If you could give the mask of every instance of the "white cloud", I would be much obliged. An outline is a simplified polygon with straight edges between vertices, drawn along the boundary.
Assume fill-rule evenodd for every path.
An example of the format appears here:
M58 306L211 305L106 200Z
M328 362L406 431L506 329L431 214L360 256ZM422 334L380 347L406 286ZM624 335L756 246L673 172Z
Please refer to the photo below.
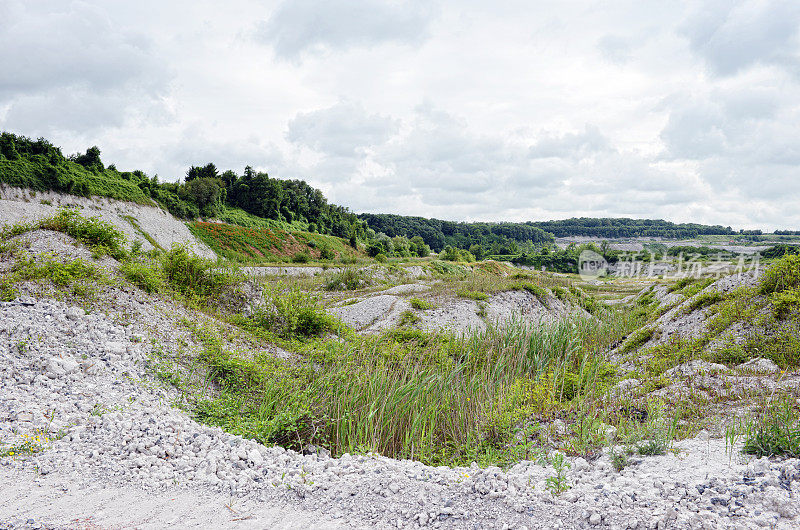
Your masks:
M354 155L372 146L385 143L397 129L397 120L376 114L368 114L362 105L350 102L341 102L329 108L300 113L288 123L286 138L291 142L301 144L318 151L340 156Z
M278 6L267 21L259 24L256 33L258 40L273 46L276 54L281 57L296 59L305 52L315 52L356 47L367 47L385 43L415 44L427 37L427 26L434 13L430 2L414 0L387 2L379 0L361 0L357 2L346 0L327 0L323 2L311 0L286 0Z
M792 0L748 0L742 1L718 0L714 2L705 3L701 9L691 15L682 29L690 41L692 50L704 59L713 72L720 75L732 75L752 65L777 65L799 73L797 30L800 26L800 4Z
M799 3L775 0L666 3L612 0L601 5L585 0L553 5L514 1L489 4L476 1L232 0L224 5L204 1L185 6L153 0L60 2L8 0L0 5L0 127L29 136L46 136L70 154L98 144L105 161L127 169L140 168L168 179L179 178L190 165L213 161L219 168L241 170L247 163L278 177L307 179L335 201L358 211L383 211L452 219L525 220L581 215L650 217L758 228L800 228L800 212L785 205L800 196L800 75L797 67Z
M148 112L166 92L170 76L149 39L140 32L115 24L103 8L79 2L48 8L47 3L9 2L6 6L7 17L0 30L0 101L9 107L2 123L4 127L25 130L35 130L44 135L66 130L83 133L98 127L117 127L137 113Z

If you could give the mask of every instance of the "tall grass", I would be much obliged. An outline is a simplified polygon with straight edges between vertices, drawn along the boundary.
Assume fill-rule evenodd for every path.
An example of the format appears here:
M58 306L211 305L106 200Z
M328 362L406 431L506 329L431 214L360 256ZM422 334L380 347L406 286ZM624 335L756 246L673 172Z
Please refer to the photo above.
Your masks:
M300 446L305 443L323 444L336 454L372 451L394 457L415 459L432 464L470 463L484 445L503 439L512 419L531 412L543 399L549 403L566 403L593 393L612 373L599 355L598 336L609 336L610 324L594 319L574 319L536 328L519 320L464 337L391 332L375 337L353 337L347 341L315 342L304 370L302 363L250 360L245 369L259 373L257 385L251 385L241 375L242 368L213 372L221 388L227 389L218 399L201 403L197 411L201 419L262 441Z

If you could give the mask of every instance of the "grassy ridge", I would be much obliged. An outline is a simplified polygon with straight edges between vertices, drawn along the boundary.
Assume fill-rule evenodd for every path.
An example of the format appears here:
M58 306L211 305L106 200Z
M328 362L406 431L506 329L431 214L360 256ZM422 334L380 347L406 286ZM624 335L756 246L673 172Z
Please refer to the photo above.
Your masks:
M83 196L101 196L148 205L152 205L153 201L135 184L122 178L116 171L107 169L91 171L76 163L65 159L60 160L42 155L34 155L27 157L21 157L13 160L0 156L0 181L12 186L28 188L39 191L53 190Z
M304 255L314 259L335 259L351 261L361 256L359 252L348 245L341 239L337 237L302 231L292 231L275 228L250 228L227 224L203 222L198 221L187 224L193 234L204 242L220 256L239 263L252 262L256 263L285 262Z

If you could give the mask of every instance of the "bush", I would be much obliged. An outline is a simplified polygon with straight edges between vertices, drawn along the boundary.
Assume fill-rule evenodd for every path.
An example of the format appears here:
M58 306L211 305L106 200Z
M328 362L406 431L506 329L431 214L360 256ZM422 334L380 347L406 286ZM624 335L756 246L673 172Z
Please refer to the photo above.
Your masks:
M76 210L62 209L56 216L43 220L38 224L39 228L63 232L71 236L77 240L87 245L105 250L116 259L122 259L128 256L124 247L126 237L120 230L111 224L94 217L84 218Z
M325 331L333 329L335 321L317 302L317 300L299 289L293 289L287 292L274 292L266 298L266 302L255 309L252 320L260 328L283 337L307 337L319 335Z
M320 258L326 260L330 260L335 259L336 255L334 251L330 247L325 244L324 243L320 249Z
M776 319L784 319L792 313L800 309L800 289L794 288L794 289L773 293L771 299L774 307L773 311Z
M447 261L460 262L475 262L475 257L468 251L463 249L455 248L451 246L446 246L440 254L440 258Z
M774 264L763 273L760 283L759 290L760 294L771 294L800 286L800 255L786 255Z
M330 291L337 290L355 290L364 287L370 283L369 279L364 277L364 276L361 272L354 268L345 268L342 271L332 274L330 278L325 284L325 289Z
M411 311L404 311L401 315L398 322L398 326L403 327L412 326L420 321L420 317L415 314Z
M425 310L433 308L434 306L433 304L424 300L417 298L413 298L409 301L412 308L419 310Z
M311 258L310 254L306 251L302 251L295 254L292 258L292 262L296 263L300 263L302 264L310 262Z
M120 267L120 271L126 279L143 290L148 293L153 293L159 291L163 285L163 279L159 271L146 264L138 262L125 262Z
M190 253L186 247L175 244L171 249L162 256L161 263L163 275L171 287L183 295L202 298L219 296L225 287L234 283L238 280L235 273L225 270L210 260L202 258Z

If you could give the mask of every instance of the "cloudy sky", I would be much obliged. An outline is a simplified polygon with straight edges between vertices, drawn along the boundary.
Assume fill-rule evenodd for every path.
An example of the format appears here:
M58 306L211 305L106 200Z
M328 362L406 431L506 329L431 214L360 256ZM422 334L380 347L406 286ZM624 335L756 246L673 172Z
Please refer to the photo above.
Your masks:
M240 171L248 164L282 178L302 178L322 189L331 200L359 212L390 212L462 220L539 220L580 216L630 216L731 225L737 228L800 228L800 1L704 1L641 0L532 2L528 0L421 0L149 1L76 1L0 0L0 128L33 137L45 136L69 154L98 144L105 162L175 180L192 164L216 163L219 168Z

